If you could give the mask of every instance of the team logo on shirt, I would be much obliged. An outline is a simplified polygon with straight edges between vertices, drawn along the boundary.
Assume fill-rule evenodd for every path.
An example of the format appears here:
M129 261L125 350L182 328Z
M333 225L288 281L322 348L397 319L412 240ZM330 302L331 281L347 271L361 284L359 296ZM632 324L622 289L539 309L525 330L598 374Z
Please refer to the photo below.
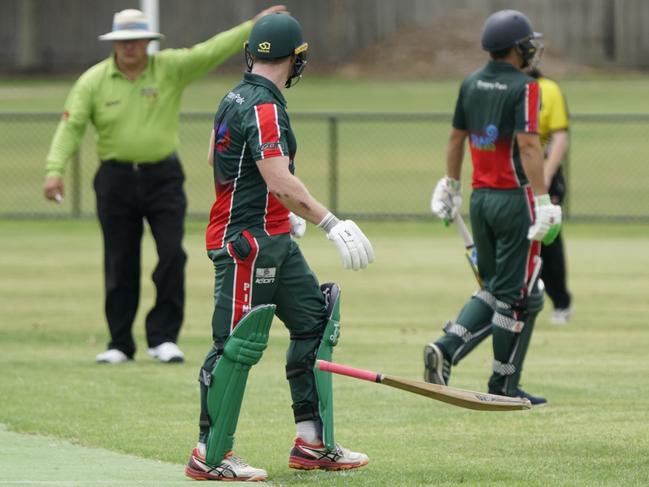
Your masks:
M257 268L255 272L255 284L269 284L275 282L276 270L275 266L268 268Z
M222 153L228 149L230 145L230 136L226 121L224 120L220 123L214 128L215 132L215 136L214 147L217 152Z
M490 124L485 129L484 134L478 134L472 133L470 136L472 148L473 147L478 150L491 152L495 151L497 145L495 145L499 135L499 131L497 126Z
M147 98L149 102L149 103L153 104L157 99L158 95L158 91L157 89L153 87L148 87L150 88L142 88L141 91L141 95Z

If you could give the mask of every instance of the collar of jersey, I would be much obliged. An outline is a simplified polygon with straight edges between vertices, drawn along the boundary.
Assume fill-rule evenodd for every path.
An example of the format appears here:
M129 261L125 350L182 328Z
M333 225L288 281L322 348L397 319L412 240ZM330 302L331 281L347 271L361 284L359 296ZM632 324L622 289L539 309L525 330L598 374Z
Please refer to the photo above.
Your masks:
M281 92L273 82L266 78L262 76L256 74L248 73L244 73L244 81L247 83L256 85L264 87L271 91L275 97L280 102L281 106L286 107L286 101L284 97Z
M500 71L512 71L521 72L515 66L510 63L502 61L490 60L486 66L490 69Z
M109 57L109 73L111 77L119 76L126 79L126 75L118 69L115 59L115 55L114 54ZM148 62L146 67L138 77L139 79L146 73L151 69L152 56L149 56Z

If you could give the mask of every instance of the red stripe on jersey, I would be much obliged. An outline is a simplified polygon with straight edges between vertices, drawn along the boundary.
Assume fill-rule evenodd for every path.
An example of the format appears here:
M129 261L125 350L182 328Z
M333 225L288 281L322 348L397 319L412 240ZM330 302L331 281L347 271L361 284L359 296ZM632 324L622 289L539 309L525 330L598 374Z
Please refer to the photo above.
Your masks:
M474 170L473 172L472 185L474 189L483 188L510 189L520 187L520 184L516 175L512 159L512 146L513 140L503 139L498 139L490 149L480 148L475 147L472 142L470 145Z
M256 119L259 133L259 140L261 151L261 155L262 159L274 157L279 157L284 155L280 144L280 131L278 122L277 109L275 104L269 103L255 106Z
M290 223L288 217L289 211L271 192L267 193L266 210L264 217L264 230L269 235L276 235L290 232Z
M256 259L259 249L257 241L248 232L244 230L243 235L247 240L251 247L250 254L244 259L240 259L233 250L232 243L228 243L227 248L229 255L235 260L235 273L232 294L232 311L230 327L230 333L234 329L243 316L251 309L252 305L253 277L253 272Z
M526 121L526 132L537 133L539 129L538 124L538 116L540 101L540 91L538 82L531 82L526 85Z
M206 248L210 250L222 248L224 245L224 239L227 227L230 221L234 194L235 185L234 181L223 185L215 184L216 195L216 199L211 209L209 221L206 232Z

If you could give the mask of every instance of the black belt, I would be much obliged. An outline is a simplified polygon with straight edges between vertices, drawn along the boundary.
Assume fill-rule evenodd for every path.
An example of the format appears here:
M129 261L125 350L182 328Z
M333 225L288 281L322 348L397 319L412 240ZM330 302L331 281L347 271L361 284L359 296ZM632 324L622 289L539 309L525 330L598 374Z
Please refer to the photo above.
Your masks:
M117 159L103 160L102 159L101 164L104 165L123 168L128 168L132 170L143 170L159 168L160 166L168 164L177 163L179 159L175 153L166 158L158 161L146 162L123 161Z

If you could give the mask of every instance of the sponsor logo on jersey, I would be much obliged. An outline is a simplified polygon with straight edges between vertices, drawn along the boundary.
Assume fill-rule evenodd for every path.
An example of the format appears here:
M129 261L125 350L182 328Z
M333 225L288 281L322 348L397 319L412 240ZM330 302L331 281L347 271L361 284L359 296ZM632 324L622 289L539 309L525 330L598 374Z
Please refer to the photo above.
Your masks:
M226 96L226 100L230 102L234 101L236 103L240 105L246 100L244 98L240 96L240 94L232 92L229 92Z
M477 80L477 89L484 90L496 90L503 91L508 89L508 85L497 82L490 82L481 80Z
M263 42L258 45L258 52L267 53L269 53L271 48L271 43L267 41Z
M275 282L276 270L275 266L268 268L257 268L255 271L255 284L269 284Z
M490 124L485 129L484 134L476 134L472 133L470 136L471 141L471 145L477 150L493 152L496 148L495 144L497 140L499 135L499 131L497 126Z
M267 142L263 144L262 144L260 149L263 151L272 149L276 149L280 147L280 146L279 142Z
M158 92L157 88L153 87L146 87L141 89L141 95L147 98L148 102L152 104L156 101L158 96Z

